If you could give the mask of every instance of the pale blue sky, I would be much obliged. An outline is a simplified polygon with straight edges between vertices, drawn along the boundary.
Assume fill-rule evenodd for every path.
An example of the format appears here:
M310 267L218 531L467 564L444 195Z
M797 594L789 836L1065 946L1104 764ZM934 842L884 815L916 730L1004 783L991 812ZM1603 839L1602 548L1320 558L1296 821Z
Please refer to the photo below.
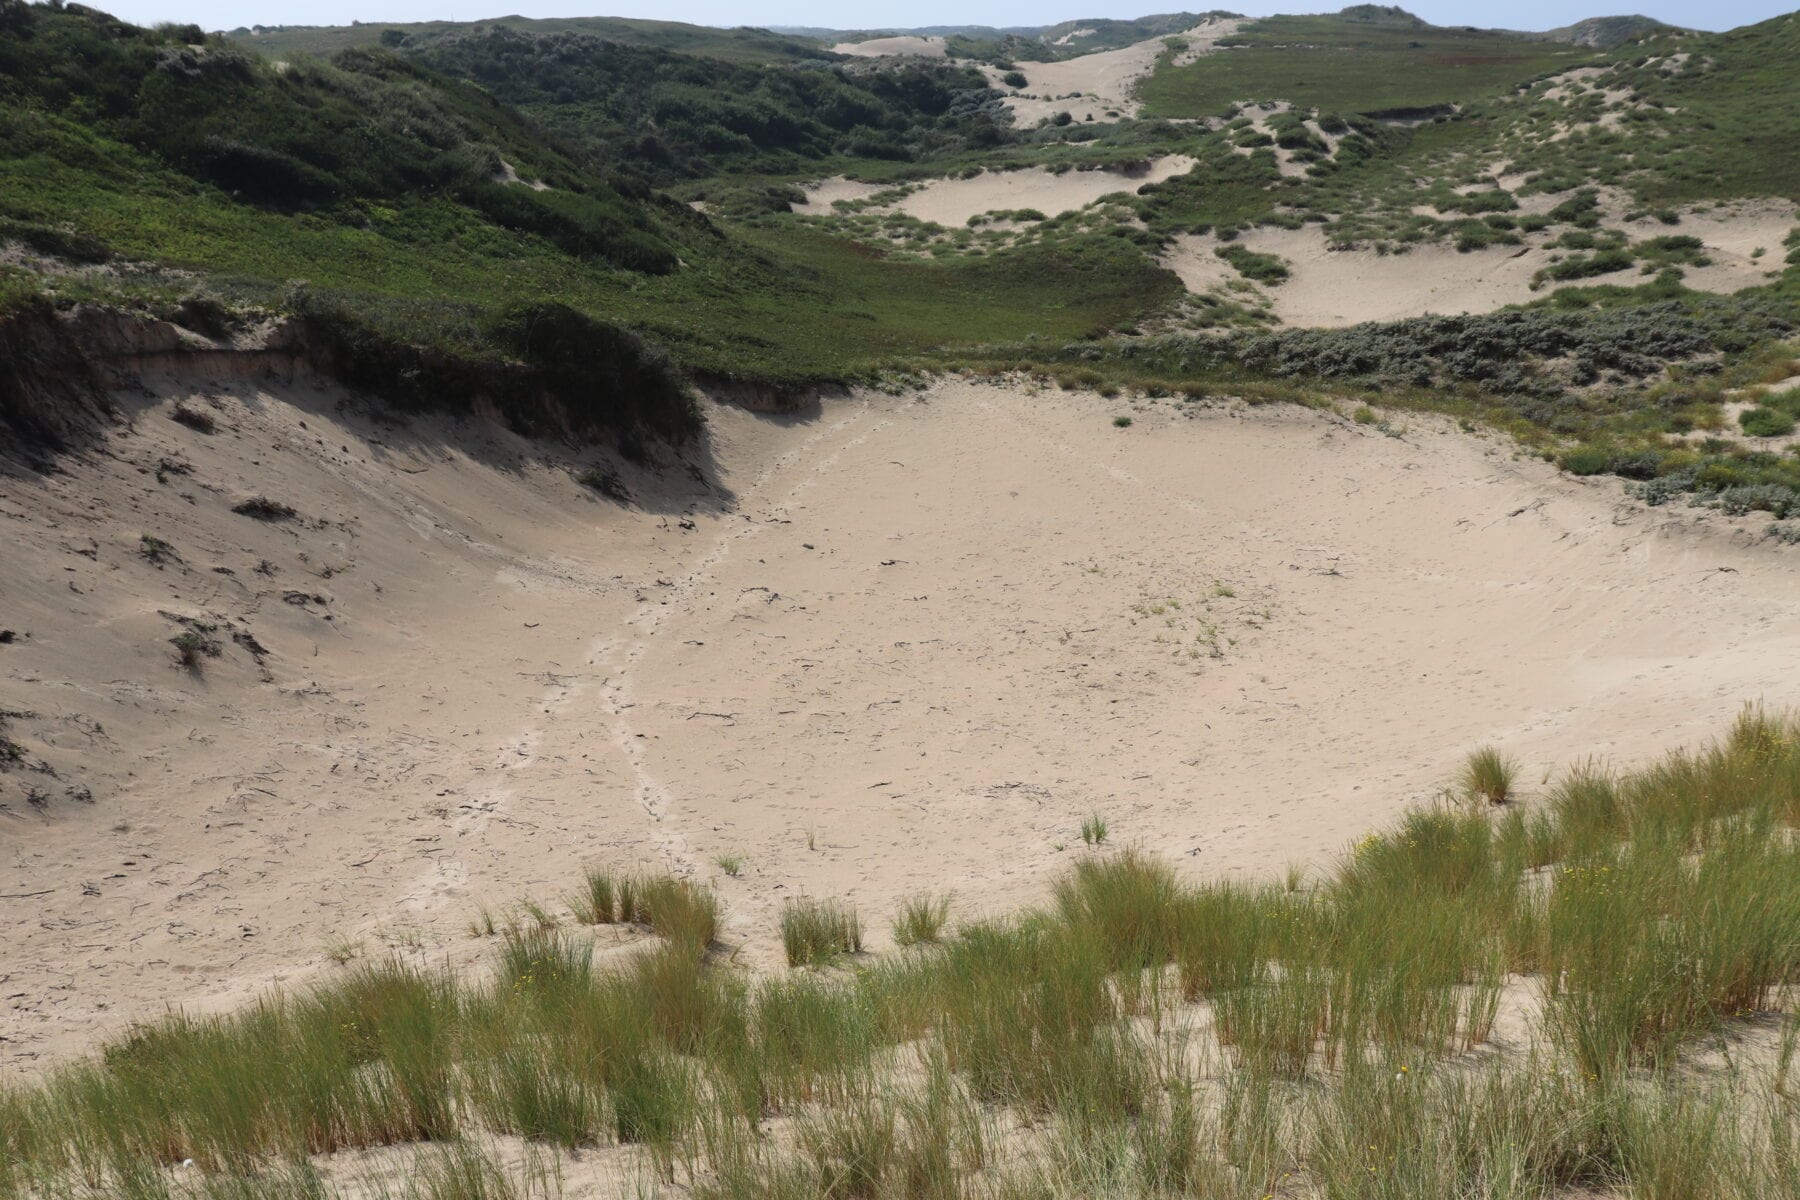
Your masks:
M252 24L334 24L441 19L470 20L512 14L538 17L590 15L634 16L716 25L811 25L838 28L903 27L938 24L1041 25L1082 16L1131 17L1151 11L1199 11L1216 6L1259 16L1278 11L1335 11L1342 3L1234 4L1203 0L1193 3L1133 3L1116 0L812 0L110 0L86 0L90 4L141 24L168 20L198 23L212 30ZM1402 5L1435 24L1540 30L1567 24L1579 18L1635 11L1679 25L1716 30L1757 22L1790 11L1793 0L1720 0L1712 3L1627 0L1628 7L1589 6L1581 0L1491 0L1485 3L1415 3Z

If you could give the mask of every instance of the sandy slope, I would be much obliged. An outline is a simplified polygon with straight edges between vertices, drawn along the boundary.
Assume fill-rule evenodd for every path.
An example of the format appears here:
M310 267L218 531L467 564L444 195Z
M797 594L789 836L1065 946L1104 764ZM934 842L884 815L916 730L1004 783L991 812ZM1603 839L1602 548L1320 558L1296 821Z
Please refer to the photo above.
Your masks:
M916 218L952 227L964 225L971 216L996 211L1032 208L1049 217L1088 206L1104 196L1119 192L1133 192L1139 187L1189 173L1197 161L1186 155L1165 155L1130 169L1068 170L1058 173L1039 167L1010 171L988 171L966 178L940 178L927 181L893 205L885 205L875 211L901 211ZM835 176L809 186L805 203L795 206L794 211L810 215L830 215L837 200L863 200L886 189L880 185L865 184Z
M466 928L478 905L557 899L585 862L666 867L718 882L744 962L772 965L779 903L797 893L850 895L868 916L877 948L896 898L917 889L954 889L964 914L1038 899L1087 812L1202 875L1317 861L1442 783L1464 750L1491 737L1539 770L1590 753L1633 759L1714 732L1746 698L1787 703L1800 661L1800 558L1694 526L1690 512L1625 507L1615 483L1570 481L1489 441L1436 431L1395 438L1308 411L1146 408L1127 431L1109 424L1124 402L952 381L916 397L858 397L785 418L714 409L708 454L656 474L626 469L634 508L597 500L567 479L567 448L532 444L480 423L377 423L304 381L209 388L224 430L207 438L168 419L176 387L129 399L136 425L55 476L0 478L0 625L21 635L0 649L0 708L30 711L8 733L57 771L0 774L0 976L6 1001L0 1057L26 1069L175 1002L213 1007L322 970L333 939L470 963L492 950ZM164 612L219 622L225 650L196 676L176 668ZM293 504L302 519L268 524L229 511L250 493ZM745 855L744 877L725 879L710 860L724 850ZM143 532L174 546L160 569L139 552ZM260 670L236 630L268 650Z
M896 56L919 57L943 57L946 53L946 43L943 37L895 36L848 43L841 43L831 47L835 53L861 57L881 57Z
M1137 82L1153 70L1157 60L1167 49L1165 37L1156 37L1114 50L1098 52L1056 62L1015 64L1028 80L1025 88L1013 89L1003 81L1004 72L990 66L981 67L991 86L1003 92L1018 125L1028 128L1061 112L1068 112L1076 122L1105 122L1138 115L1139 106L1134 96ZM1176 60L1185 63L1214 50L1220 41L1235 34L1242 21L1235 18L1210 18L1179 36L1190 44Z
M1191 171L1197 161L1185 155L1168 155L1150 161L1141 168L1128 170L1069 170L1059 174L1040 168L1003 172L988 171L967 179L937 179L901 200L897 208L919 219L953 227L965 224L970 216L1000 210L1035 209L1048 217L1083 208L1104 196L1119 192L1134 192L1144 184L1159 182Z

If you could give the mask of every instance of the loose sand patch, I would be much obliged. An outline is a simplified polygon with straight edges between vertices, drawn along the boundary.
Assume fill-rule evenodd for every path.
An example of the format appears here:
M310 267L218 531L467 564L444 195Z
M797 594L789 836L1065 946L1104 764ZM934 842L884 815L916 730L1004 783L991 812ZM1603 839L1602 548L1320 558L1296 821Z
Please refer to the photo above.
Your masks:
M1027 78L1028 86L1015 90L1004 82L1004 72L990 66L981 67L991 86L1006 93L1006 103L1020 126L1029 127L1065 111L1078 122L1105 122L1138 115L1139 105L1134 95L1137 82L1153 70L1159 57L1167 51L1166 38L1161 36L1113 50L1104 51L1056 62L1016 64ZM1213 18L1177 36L1188 41L1188 49L1177 55L1176 62L1189 62L1216 49L1219 42L1235 34L1242 22L1235 18Z
M963 225L971 216L992 211L1031 208L1050 216L1083 208L1104 196L1119 192L1134 192L1138 187L1188 173L1197 165L1195 159L1182 155L1168 155L1131 170L1071 170L1057 174L1041 167L1009 172L985 172L972 178L935 180L901 200L897 208L919 219L949 226Z
M841 43L831 47L835 53L863 57L943 57L946 53L946 40L941 37L895 36L850 43Z
M1052 171L1039 167L1013 171L985 171L969 178L928 180L894 204L881 206L874 211L906 213L918 219L952 227L964 225L972 215L1005 210L1034 209L1048 217L1083 208L1105 196L1186 174L1197 165L1197 160L1183 155L1169 155L1126 169ZM830 215L837 200L863 200L894 186L858 183L838 176L807 187L807 202L794 210L807 215Z
M667 868L716 881L742 962L771 966L783 897L845 894L862 908L879 949L896 898L920 888L954 889L964 916L1040 899L1085 813L1106 813L1118 841L1154 847L1197 877L1320 861L1442 784L1467 748L1492 739L1539 771L1591 753L1632 760L1714 733L1746 698L1788 703L1800 665L1800 556L1733 542L1691 511L1629 507L1615 481L1572 481L1491 441L1426 430L1397 439L1312 411L1139 405L1131 429L1112 428L1125 401L951 381L917 397L858 396L787 417L716 408L698 472L620 470L639 503L625 509L577 486L558 462L567 452L482 423L365 421L340 390L295 384L153 385L120 400L135 423L58 474L0 479L0 615L21 636L0 648L0 709L29 711L7 733L57 772L0 774L8 855L0 872L4 1061L30 1067L177 1003L213 1008L323 970L334 939L465 965L492 954L466 927L479 904L556 903L586 862ZM197 675L176 667L169 614L218 622L222 649ZM230 512L246 494L294 505L298 518L268 523ZM216 415L210 438L169 419L178 398ZM741 852L744 876L723 878L711 857ZM159 566L139 542L147 532L173 548ZM52 791L44 808L21 802L27 784Z
M815 215L830 215L834 210L833 206L839 201L850 201L863 200L886 190L892 190L893 185L864 183L837 176L810 185L805 189L806 197L804 202L793 206L793 211Z

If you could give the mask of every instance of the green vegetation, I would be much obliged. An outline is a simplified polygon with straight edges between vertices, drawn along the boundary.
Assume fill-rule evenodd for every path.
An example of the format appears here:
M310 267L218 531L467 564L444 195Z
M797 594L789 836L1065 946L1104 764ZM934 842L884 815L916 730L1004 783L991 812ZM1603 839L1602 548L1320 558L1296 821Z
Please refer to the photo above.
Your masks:
M195 1195L333 1196L317 1158L354 1148L413 1147L391 1166L463 1195L514 1195L517 1183L481 1150L485 1133L506 1133L547 1148L639 1147L649 1168L639 1190L712 1196L1191 1195L1551 1196L1581 1190L1660 1196L1792 1195L1800 1112L1789 1087L1800 1037L1788 1006L1800 977L1799 825L1800 725L1749 710L1720 744L1617 776L1588 766L1565 775L1536 808L1428 807L1359 842L1322 883L1183 885L1159 859L1132 850L1084 859L1057 883L1051 909L965 925L954 937L836 974L801 972L753 981L682 934L597 963L587 936L548 926L505 935L489 977L468 979L401 961L349 962L323 984L222 1017L169 1016L38 1082L0 1091L0 1194L189 1195L164 1172L191 1159ZM679 881L632 877L633 895L680 894ZM558 1194L550 1174L530 1194ZM1723 1065L1692 1065L1718 1047Z
M941 940L949 916L951 899L948 895L941 896L919 895L903 901L893 923L892 931L896 945L902 947L935 944Z
M1110 239L1023 249L964 264L890 263L858 246L795 227L730 231L592 160L484 94L378 50L349 50L328 63L305 59L277 66L187 30L142 31L89 11L6 5L0 47L0 214L7 236L76 264L99 258L158 267L125 272L66 269L0 272L8 309L92 301L214 326L213 312L281 312L301 318L333 371L406 404L463 404L485 390L526 426L547 424L546 390L586 428L645 426L662 437L688 437L697 423L679 373L796 387L868 373L884 358L984 340L1084 337L1172 299L1180 287L1136 246ZM505 169L548 190L502 181Z
M1280 284L1290 276L1285 264L1276 256L1254 252L1240 245L1228 244L1215 250L1216 255L1228 263L1244 278L1270 285Z
M1348 9L1338 16L1278 16L1252 22L1223 44L1237 48L1178 68L1167 61L1141 86L1140 95L1149 116L1187 118L1215 116L1244 100L1282 99L1304 107L1365 114L1424 115L1481 97L1501 94L1519 81L1580 65L1594 58L1593 50L1551 42L1532 42L1504 33L1430 27L1412 20L1360 20Z
M620 45L670 51L734 62L767 63L829 60L836 57L808 38L789 37L750 27L724 29L673 22L610 17L589 17L532 19L510 16L475 22L360 23L347 26L251 26L231 30L228 37L271 58L300 54L326 56L351 48L419 49L459 37L502 31L524 37L568 35L600 39Z
M1765 407L1757 407L1743 412L1740 416L1740 425L1746 435L1753 437L1777 437L1792 434L1796 427L1796 419L1794 415L1780 409Z
M781 916L781 936L788 964L792 966L828 963L844 955L860 953L862 949L862 924L854 908L840 901L801 898L786 901Z
M1458 777L1459 787L1468 798L1486 801L1491 804L1502 804L1512 798L1519 765L1494 747L1485 747L1471 753Z
M809 162L837 157L906 161L998 145L1008 139L995 95L973 68L925 64L875 70L734 64L573 33L526 36L501 25L444 37L420 49L403 49L404 56L452 77L467 79L607 161L628 163L652 179L697 178L729 172L775 173L807 170Z

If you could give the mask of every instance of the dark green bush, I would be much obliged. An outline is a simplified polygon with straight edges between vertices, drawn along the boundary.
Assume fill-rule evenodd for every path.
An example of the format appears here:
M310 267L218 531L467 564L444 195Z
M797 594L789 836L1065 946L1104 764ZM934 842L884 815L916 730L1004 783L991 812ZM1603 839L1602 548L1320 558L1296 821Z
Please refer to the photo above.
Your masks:
M1558 458L1559 466L1570 474L1578 476L1591 476L1606 473L1610 468L1612 461L1612 453L1605 448L1594 446L1581 446L1565 452Z
M1267 284L1279 284L1289 277L1288 269L1279 257L1252 251L1240 245L1225 245L1214 250L1217 256L1228 263L1243 277Z
M1796 418L1782 410L1766 407L1757 407L1740 413L1739 422L1745 434L1752 437L1779 437L1793 433L1796 427Z

